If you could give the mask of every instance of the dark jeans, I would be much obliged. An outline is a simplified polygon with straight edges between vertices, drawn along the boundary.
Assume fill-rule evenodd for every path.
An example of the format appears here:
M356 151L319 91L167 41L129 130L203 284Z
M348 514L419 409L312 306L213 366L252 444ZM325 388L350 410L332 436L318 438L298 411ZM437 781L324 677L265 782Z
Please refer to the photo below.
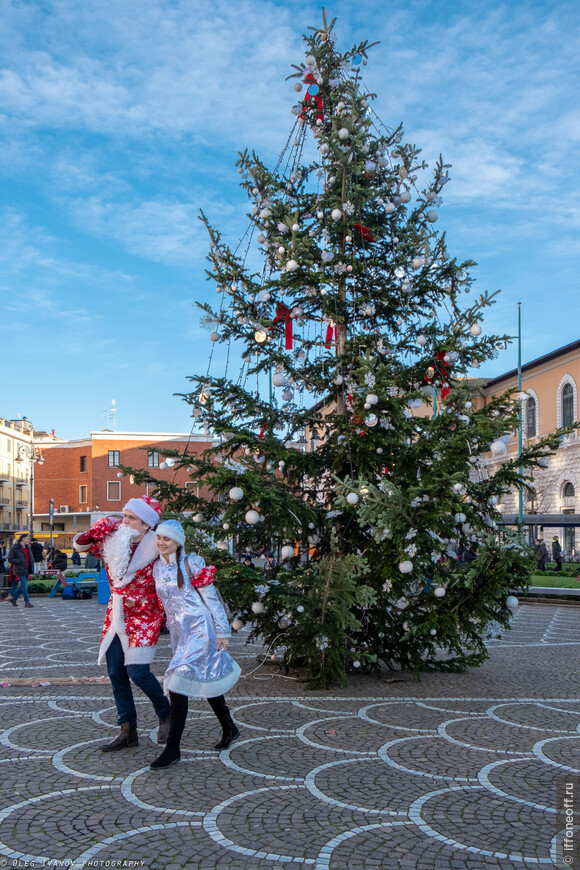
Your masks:
M16 601L21 593L22 593L25 603L29 603L28 588L28 574L20 576L13 576L11 587L11 596Z
M125 665L123 648L119 637L116 634L106 653L108 674L112 684L114 698L118 714L118 724L127 723L132 727L136 727L137 715L130 680L134 682L151 700L157 716L161 719L167 718L170 714L170 705L168 699L164 696L162 688L158 680L151 672L149 664L135 664Z
M557 571L561 571L562 569L562 560L557 558L553 560L556 562L556 566L555 570Z

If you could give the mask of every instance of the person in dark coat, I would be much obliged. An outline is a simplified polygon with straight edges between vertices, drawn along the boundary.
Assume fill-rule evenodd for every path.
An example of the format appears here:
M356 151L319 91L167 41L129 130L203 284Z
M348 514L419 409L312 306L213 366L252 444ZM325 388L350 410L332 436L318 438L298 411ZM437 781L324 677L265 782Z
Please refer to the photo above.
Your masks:
M73 550L71 559L74 567L81 567L81 559L79 551Z
M11 602L13 606L17 606L17 599L22 593L26 607L31 608L34 606L29 602L28 589L28 579L30 574L34 573L34 560L32 551L30 547L30 537L27 533L19 536L18 540L10 550L8 557L8 561L11 565Z
M52 561L52 566L55 570L66 571L68 563L67 555L58 549L57 549L54 554Z
M542 571L545 571L545 565L550 559L546 545L542 539L536 539L537 559L537 568Z
M32 552L34 559L34 573L38 572L41 568L41 564L43 560L43 553L44 549L42 544L33 536L30 542L30 548Z
M552 559L556 564L556 571L562 571L562 548L560 544L557 536L554 536L552 543Z

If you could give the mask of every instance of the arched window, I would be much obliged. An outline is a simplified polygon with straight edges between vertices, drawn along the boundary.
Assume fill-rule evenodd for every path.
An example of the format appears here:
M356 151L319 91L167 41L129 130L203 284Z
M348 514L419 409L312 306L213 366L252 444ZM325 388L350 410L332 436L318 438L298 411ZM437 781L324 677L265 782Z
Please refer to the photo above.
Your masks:
M564 498L575 497L575 490L574 485L570 482L564 483L562 494Z
M574 391L572 385L569 383L565 383L562 389L562 425L563 427L571 425L574 421Z
M535 398L529 397L526 403L526 434L528 438L535 437L537 434L537 426L536 403Z

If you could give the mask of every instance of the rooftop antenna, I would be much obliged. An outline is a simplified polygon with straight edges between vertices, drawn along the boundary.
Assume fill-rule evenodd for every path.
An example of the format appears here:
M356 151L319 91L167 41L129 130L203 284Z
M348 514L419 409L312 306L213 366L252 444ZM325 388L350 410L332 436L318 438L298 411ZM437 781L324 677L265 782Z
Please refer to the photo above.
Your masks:
M111 402L111 406L110 411L112 422L112 430L115 431L116 429L116 400L112 398Z
M104 429L108 429L108 409L106 408L101 410L103 411L102 412L104 420Z

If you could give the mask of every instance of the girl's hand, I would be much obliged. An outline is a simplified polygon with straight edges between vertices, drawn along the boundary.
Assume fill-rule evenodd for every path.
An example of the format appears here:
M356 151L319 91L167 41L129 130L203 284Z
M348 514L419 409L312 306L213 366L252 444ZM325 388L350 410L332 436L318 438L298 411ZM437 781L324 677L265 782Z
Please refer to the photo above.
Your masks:
M226 650L229 645L229 638L219 638L217 642L218 646L218 651L225 650Z

